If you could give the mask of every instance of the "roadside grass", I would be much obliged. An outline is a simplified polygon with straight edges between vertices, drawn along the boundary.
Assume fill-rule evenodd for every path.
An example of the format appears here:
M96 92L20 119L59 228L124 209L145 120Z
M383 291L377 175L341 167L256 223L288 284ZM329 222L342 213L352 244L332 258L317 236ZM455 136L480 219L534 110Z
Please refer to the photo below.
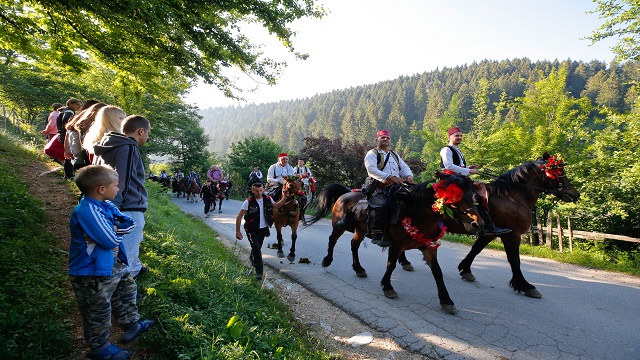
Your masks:
M248 270L226 246L216 240L218 235L198 218L183 214L176 205L170 202L156 183L149 185L149 209L145 214L145 237L141 249L141 260L150 267L150 272L139 280L139 291L147 296L139 303L142 315L159 320L159 325L141 340L141 345L152 359L187 359L192 358L217 359L337 359L336 355L328 354L321 344L311 338L303 327L296 323L291 313L278 299L275 293L248 275Z
M563 252L543 246L534 246L527 244L520 244L520 254L530 256L555 260L555 261L567 263L614 272L626 273L631 275L640 276L640 253L637 251L626 251L618 248L610 242L602 241L588 241L580 239L574 242L573 252L570 252L566 243ZM447 234L442 240L472 245L476 237L464 235ZM498 239L488 243L487 248L504 251L504 244Z
M47 231L45 214L41 203L29 193L27 184L21 180L16 170L27 163L41 160L38 154L18 145L4 134L0 134L0 206L0 275L0 359L32 359L36 358L57 359L67 358L73 352L71 328L73 324L68 318L72 302L67 293L67 278L63 268L65 252L60 249L58 241Z

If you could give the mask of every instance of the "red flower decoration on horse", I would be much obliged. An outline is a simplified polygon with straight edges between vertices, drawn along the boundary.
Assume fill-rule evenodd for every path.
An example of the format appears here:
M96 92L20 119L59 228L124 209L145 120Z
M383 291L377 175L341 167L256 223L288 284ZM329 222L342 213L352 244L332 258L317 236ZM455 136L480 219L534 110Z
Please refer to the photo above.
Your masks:
M546 176L554 180L561 176L563 176L564 172L564 167L568 164L556 156L552 156L547 159L546 164L540 165L540 169L545 172Z
M437 199L432 206L433 211L445 214L445 209L446 205L455 203L461 201L463 196L463 192L461 188L457 185L452 183L447 185L444 180L440 180L438 183L432 184L436 194L433 196Z

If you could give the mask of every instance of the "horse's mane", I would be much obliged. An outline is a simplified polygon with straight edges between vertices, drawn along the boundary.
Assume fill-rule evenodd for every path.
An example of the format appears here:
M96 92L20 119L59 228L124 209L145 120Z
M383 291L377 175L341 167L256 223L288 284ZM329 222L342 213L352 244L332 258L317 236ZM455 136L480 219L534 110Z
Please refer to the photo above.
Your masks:
M434 196L435 192L432 185L438 181L436 179L432 179L425 182L419 183L411 187L410 192L411 196L410 196L405 209L410 213L414 213L422 210L426 207L431 207L435 200Z
M524 185L530 177L532 171L536 171L540 168L533 162L526 162L510 170L506 173L499 176L488 185L496 195L507 196L512 189L517 186Z

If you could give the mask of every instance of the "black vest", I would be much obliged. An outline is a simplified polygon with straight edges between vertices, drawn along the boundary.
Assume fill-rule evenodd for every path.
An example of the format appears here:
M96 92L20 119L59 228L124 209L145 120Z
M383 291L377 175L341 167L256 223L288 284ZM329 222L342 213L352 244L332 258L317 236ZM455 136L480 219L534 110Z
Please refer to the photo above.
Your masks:
M447 147L451 150L452 154L452 158L454 165L461 166L462 166L463 161L464 163L466 168L466 161L463 156L461 152L460 152L452 146L450 145L445 146ZM440 168L444 170L444 164L442 158L440 160Z
M259 206L257 200L252 196L247 199L249 203L248 205L248 209L244 216L245 223L244 224L245 231L256 231L260 229L260 221ZM273 216L273 205L271 202L271 197L267 195L263 195L263 207L265 220L268 227L272 226L274 221Z

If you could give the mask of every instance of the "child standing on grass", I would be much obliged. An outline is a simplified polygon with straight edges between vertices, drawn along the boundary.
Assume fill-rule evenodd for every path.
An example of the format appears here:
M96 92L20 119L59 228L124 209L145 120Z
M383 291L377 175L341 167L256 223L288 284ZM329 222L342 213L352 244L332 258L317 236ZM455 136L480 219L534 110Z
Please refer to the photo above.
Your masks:
M264 187L261 182L253 183L251 189L252 195L244 201L238 214L236 220L236 239L242 240L243 236L240 229L241 220L244 216L244 229L251 246L250 260L255 269L255 275L257 280L261 281L263 276L263 263L261 249L265 237L269 235L269 227L274 223L273 214L273 210L279 208L288 197L288 190L283 190L283 199L276 204L269 195L263 195Z
M123 328L122 343L129 343L156 323L152 320L141 320L136 303L137 286L128 269L127 258L122 241L122 235L130 232L136 226L132 218L123 214L111 201L118 192L118 173L110 167L103 165L91 165L81 169L76 173L75 182L84 196L71 214L70 221L71 241L69 257L69 275L83 319L84 336L91 350L86 356L91 359L125 359L130 356L130 352L110 343L109 339L112 315Z

